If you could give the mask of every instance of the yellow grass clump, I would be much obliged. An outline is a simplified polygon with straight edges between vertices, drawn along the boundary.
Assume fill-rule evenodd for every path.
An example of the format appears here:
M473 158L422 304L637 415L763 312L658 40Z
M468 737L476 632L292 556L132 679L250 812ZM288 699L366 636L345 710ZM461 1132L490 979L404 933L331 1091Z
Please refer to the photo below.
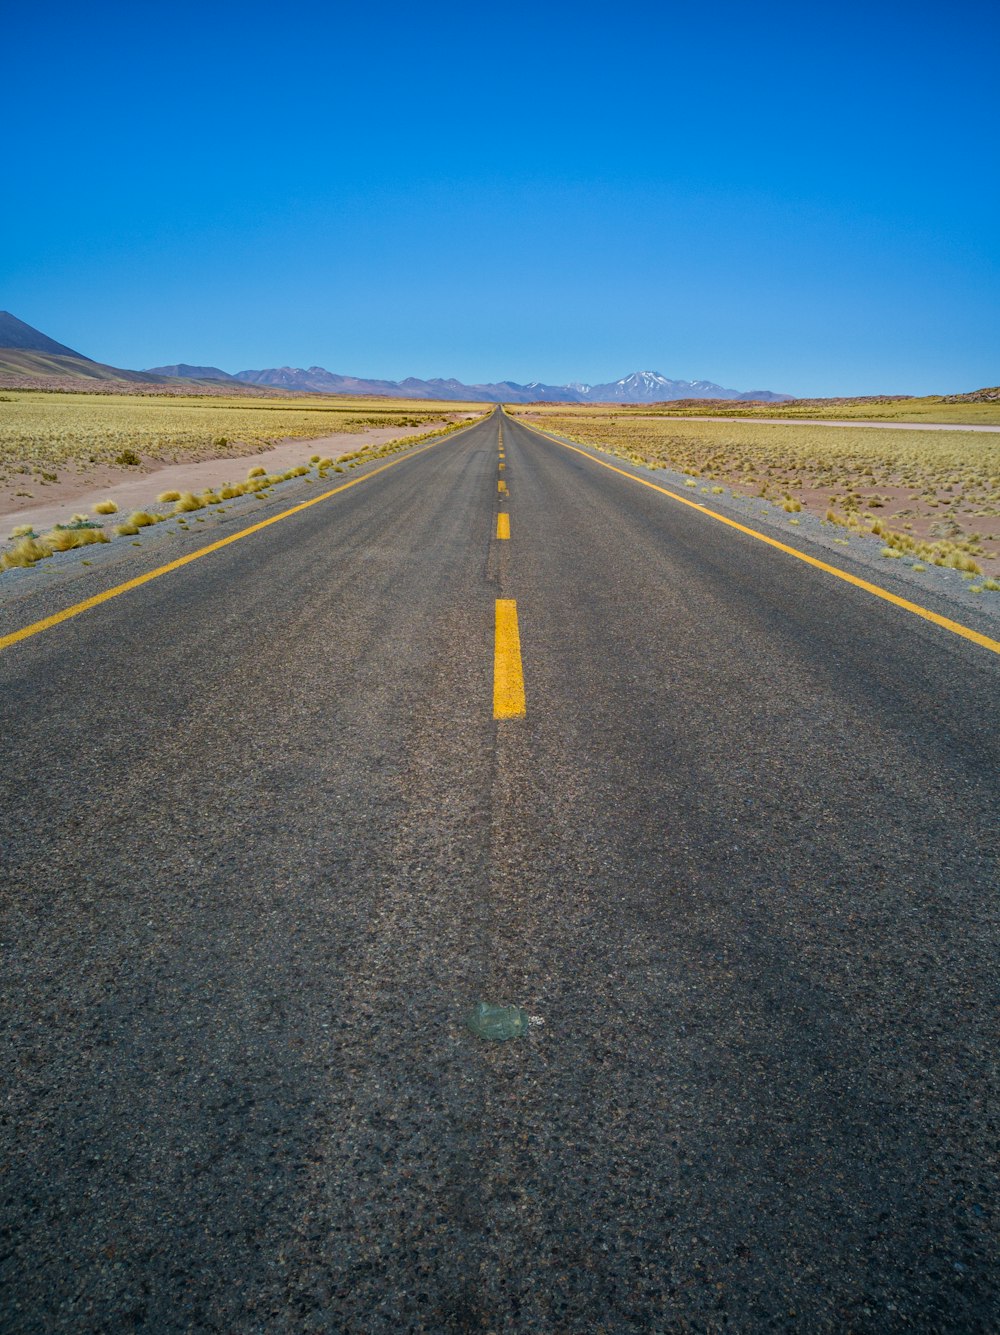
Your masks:
M177 514L197 511L204 508L204 502L189 491L181 494L174 507L174 513Z
M113 499L108 499L94 504L93 508L94 514L107 515L116 513L119 507Z
M157 496L158 503L169 503L181 500L181 492L174 490L168 490L161 493Z
M100 529L88 528L56 528L42 536L41 542L53 552L72 550L96 543L105 543L109 541L106 535Z
M52 556L52 550L47 544L32 537L24 536L11 549L0 556L0 569L6 570L13 568L31 568L37 561Z

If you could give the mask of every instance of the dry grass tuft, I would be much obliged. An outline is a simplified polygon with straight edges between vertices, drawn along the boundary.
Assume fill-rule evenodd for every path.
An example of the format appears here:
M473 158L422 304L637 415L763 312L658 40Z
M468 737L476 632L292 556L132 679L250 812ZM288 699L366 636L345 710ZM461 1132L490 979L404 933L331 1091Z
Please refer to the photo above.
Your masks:
M157 500L160 503L169 503L181 500L181 492L174 490L169 490L163 492L158 495Z
M34 537L25 536L15 543L14 547L0 557L0 569L23 568L30 568L38 561L51 556L53 551L47 544Z
M93 507L94 514L107 515L116 513L119 507L115 501L109 499L96 503Z
M44 545L50 548L52 552L73 550L96 543L104 543L110 541L100 529L88 528L56 528L45 534L41 540Z
M185 492L180 497L174 507L174 513L177 514L196 511L204 508L204 502L200 499L190 492Z

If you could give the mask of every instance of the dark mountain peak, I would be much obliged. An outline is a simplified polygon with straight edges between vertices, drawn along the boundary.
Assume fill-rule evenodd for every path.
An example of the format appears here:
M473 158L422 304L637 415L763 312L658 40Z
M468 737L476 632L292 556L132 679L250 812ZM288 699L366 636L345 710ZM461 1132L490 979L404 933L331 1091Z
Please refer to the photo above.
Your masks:
M84 361L92 360L80 353L54 340L6 311L0 311L0 347L72 357Z

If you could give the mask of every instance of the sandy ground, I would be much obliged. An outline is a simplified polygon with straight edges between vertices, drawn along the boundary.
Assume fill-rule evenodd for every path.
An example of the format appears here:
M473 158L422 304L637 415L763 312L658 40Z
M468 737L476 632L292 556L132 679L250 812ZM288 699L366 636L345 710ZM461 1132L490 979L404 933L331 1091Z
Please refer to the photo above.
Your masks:
M158 493L168 490L198 491L244 480L250 467L261 466L271 474L308 461L312 454L335 458L370 444L377 445L434 430L457 418L473 414L456 414L454 418L425 423L413 428L371 428L361 432L335 434L309 439L284 439L271 449L236 457L213 458L196 463L167 464L151 461L135 468L95 467L84 474L62 478L57 483L38 483L35 478L30 479L36 494L30 497L14 495L19 483L0 492L0 543L5 541L13 527L28 524L40 533L78 513L93 514L93 504L108 499L114 500L123 514L152 506Z

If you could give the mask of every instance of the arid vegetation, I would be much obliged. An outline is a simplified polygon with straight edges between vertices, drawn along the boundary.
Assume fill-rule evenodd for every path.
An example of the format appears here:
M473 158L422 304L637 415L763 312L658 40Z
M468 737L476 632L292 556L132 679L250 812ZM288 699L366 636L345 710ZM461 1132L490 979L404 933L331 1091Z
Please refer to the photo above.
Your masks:
M61 470L80 471L97 464L135 467L146 461L172 462L241 455L266 448L281 438L308 439L341 432L358 433L369 427L405 428L421 426L468 410L476 405L347 398L262 399L159 396L142 397L9 391L0 402L0 482L21 474L40 482L55 480Z
M687 473L690 486L718 494L721 482L739 494L761 496L792 516L804 507L831 524L880 537L887 556L907 554L929 564L951 566L971 575L1000 569L1000 434L810 426L772 425L750 421L728 423L671 420L662 416L613 408L579 410L555 407L514 411L529 421L584 444L598 446L640 464Z
M169 507L164 510L150 508L135 511L125 520L113 525L113 533L120 537L135 537L143 529L174 519L180 528L185 528L187 514L213 507L224 513L223 502L248 496L265 499L282 483L303 480L308 484L326 481L331 473L341 474L459 430L468 423L462 420L420 434L363 446L358 450L342 454L336 462L329 457L313 456L309 464L295 465L280 473L269 474L259 466L251 467L244 482L230 483L196 492L164 491L157 498L157 505ZM28 525L18 525L10 532L7 547L0 551L0 571L30 567L56 553L111 540L101 521L79 513L67 524L58 524L49 532L38 534ZM112 501L98 503L92 508L100 516L114 515L119 507Z
M615 407L610 411L629 412L644 416L754 418L858 420L940 423L962 425L1000 425L1000 389L985 389L962 395L914 397L892 396L856 398L800 399L785 403L763 403L723 400L684 400L657 404ZM593 412L608 413L608 406L595 406Z

